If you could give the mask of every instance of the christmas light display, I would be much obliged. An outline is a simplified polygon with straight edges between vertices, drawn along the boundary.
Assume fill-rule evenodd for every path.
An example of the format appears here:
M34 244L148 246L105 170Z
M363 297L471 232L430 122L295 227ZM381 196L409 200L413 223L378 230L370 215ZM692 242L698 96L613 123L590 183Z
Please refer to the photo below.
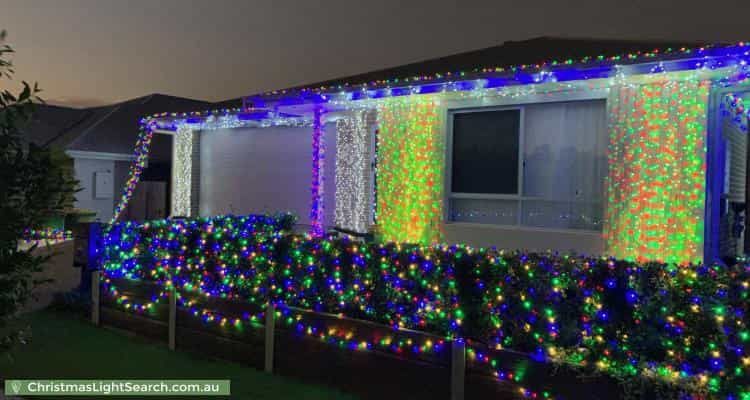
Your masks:
M126 208L134 192L136 186L140 179L141 174L147 163L150 143L153 136L154 124L147 120L142 120L139 133L135 146L134 154L135 156L129 170L129 175L124 187L122 195L114 210L110 223L115 223Z
M494 371L494 375L501 381L513 382L517 384L523 384L524 378L524 373L523 368L519 368L515 371L498 368L498 363L497 359L492 357L488 354L477 350L469 346L466 349L466 354L470 363L490 366ZM539 399L555 399L549 390L537 391L529 389L523 386L518 386L518 394L526 398Z
M336 177L335 222L336 226L352 232L365 233L369 229L372 204L371 166L372 130L376 114L374 110L354 110L350 115L338 120L336 124L337 139L336 144Z
M536 362L550 362L587 372L603 372L624 381L643 378L680 392L738 399L750 396L748 302L750 291L750 267L743 265L732 267L650 263L640 264L612 259L509 252L463 246L434 246L362 243L349 240L283 234L286 223L271 217L249 216L115 225L105 237L103 278L110 286L113 279L128 279L153 283L158 288L151 299L139 304L108 286L107 292L129 309L147 313L173 286L182 299L179 304L208 323L239 327L262 320L262 314L232 315L201 307L201 299L217 298L254 304L255 309L270 301L277 305L280 319L296 331L354 351L376 349L416 354L442 352L447 341L455 337L467 338L470 359L494 368L499 379L515 381L530 398L549 395L551 387L527 388L520 371L500 370L491 351L506 349L525 353ZM287 308L294 307L386 324L395 330L388 338L363 337L356 332L337 325L305 321L305 316ZM399 332L403 327L435 334L444 341L411 341Z
M72 232L68 230L64 230L53 228L45 228L43 229L26 229L23 234L23 240L27 243L39 241L62 241L69 240L73 238Z
M193 131L192 127L182 124L173 138L173 164L172 168L173 174L172 202L171 207L171 215L189 217L192 209L191 196L193 175L192 171L193 165L192 157L193 153L193 144L195 140L195 135L200 134Z
M442 239L443 207L442 208L444 162L445 154L443 121L445 112L440 107L440 99L435 96L416 96L401 98L388 99L378 103L377 183L378 187L377 202L378 228L383 240L387 241L421 243L426 244L438 242Z
M369 350L376 349L397 354L435 355L448 350L449 343L443 338L437 336L419 340L414 338L415 334L396 330L390 330L386 333L376 331L371 333L368 337L364 337L354 329L344 326L337 326L336 322L323 323L318 321L307 322L304 313L296 312L281 304L281 308L277 313L276 317L293 330L301 334L312 336L328 343L353 350Z
M397 104L414 104L432 101L451 101L459 99L490 100L494 98L531 98L540 99L548 95L613 89L618 90L620 85L633 86L631 82L617 80L618 76L656 76L666 81L672 78L666 75L689 72L723 86L735 84L746 79L748 75L747 60L750 56L748 43L742 42L728 46L706 46L693 48L659 49L649 52L617 55L585 57L579 60L545 61L538 64L491 68L479 68L468 71L387 80L356 85L345 85L323 88L308 88L293 92L275 92L249 99L249 105L278 107L287 104L308 104L319 113L337 109L375 109L379 111ZM179 130L185 124L201 130L219 127L266 126L277 124L311 124L310 120L273 111L254 109L235 109L175 114L160 114L145 119L163 130ZM432 220L435 213L423 211L429 209L443 209L441 204L427 205L412 194L402 202L419 208L410 210L414 215L390 213L387 206L379 227L387 238L411 240L425 243L441 238L440 221ZM319 234L322 229L318 222L322 215L322 197L313 193L311 201L314 233ZM325 153L315 148L313 175L319 178L313 185L315 192L323 187L320 155ZM408 117L399 122L391 118L393 125L384 127L386 132L408 125ZM419 233L419 226L430 226L430 233ZM661 256L680 258L670 250ZM400 226L406 228L398 236L394 236ZM414 160L422 162L432 157L425 157ZM422 130L423 125L417 124L407 130L418 127ZM384 188L389 188L390 182L386 179ZM386 163L385 176L389 173ZM658 238L650 242L662 242ZM404 218L412 220L406 224ZM378 201L378 208L384 204Z
M493 75L519 76L518 80L524 78L523 74L544 73L548 74L555 71L569 71L568 75L575 75L577 79L588 79L611 72L610 67L621 65L652 62L656 60L669 60L690 59L705 60L710 58L742 55L747 56L750 45L746 42L739 42L732 45L707 45L692 47L671 48L655 49L651 51L641 51L612 55L597 55L585 56L578 59L551 60L530 64L491 67L483 66L464 71L449 71L427 75L419 75L408 77L404 76L366 82L355 82L338 84L334 86L309 87L298 90L276 90L263 93L263 97L298 94L304 96L323 95L333 92L375 89L383 87L424 85L437 84L446 81L452 82ZM600 70L596 73L583 73L577 74L575 67L584 65L595 66ZM683 67L685 69L702 68L694 63ZM251 96L247 101L256 102L263 100Z
M281 99L298 102L304 99L315 102L325 102L339 100L362 100L362 99L456 91L471 91L477 89L553 81L558 82L595 79L613 77L623 66L634 69L634 73L670 72L699 69L715 69L733 65L746 66L749 46L748 42L739 42L732 45L709 45L690 48L686 47L658 49L648 52L638 52L607 56L603 55L586 56L576 60L572 59L543 61L535 64L526 64L503 67L481 67L466 71L449 72L409 77L397 77L377 81L345 83L334 86L311 87L299 89L270 91L258 96L247 97L246 101L252 104L265 104L276 99ZM649 68L644 71L639 65Z
M737 94L730 93L725 96L720 106L722 114L730 119L733 124L742 132L747 133L748 131L748 109L745 107L743 98L736 95Z
M663 82L621 85L612 88L608 103L610 138L608 155L607 202L604 233L607 244L607 254L618 258L634 260L658 260L673 263L698 262L702 261L705 205L706 153L706 125L708 96L710 85L708 81L668 79Z
M176 215L189 215L192 143L187 140L197 130L283 124L312 127L311 236L287 235L289 219L258 216L202 218L114 224L105 235L103 287L126 310L149 313L174 290L180 307L206 323L237 329L263 322L263 312L227 313L208 300L215 298L248 303L248 310L257 310L270 301L277 306L277 318L295 331L345 349L426 356L445 353L452 339L466 339L469 362L489 367L500 380L517 383L519 394L531 398L552 398L553 387L527 385L523 369L499 367L503 349L525 353L533 362L547 362L587 373L604 373L626 383L642 379L688 398L750 399L748 302L750 269L747 265L726 267L686 264L702 260L705 202L708 98L711 87L727 87L747 80L750 45L743 44L659 51L458 72L268 94L252 103L294 101L311 104L313 119L240 109L196 113L162 114L143 119L130 176L112 222L124 210L145 164L153 129L176 131L183 148L174 153L180 184L175 185ZM609 142L604 236L611 259L521 253L434 244L442 239L446 103L470 99L474 105L492 104L498 99L535 100L594 91L608 92ZM344 109L349 114L337 122L335 221L338 226L362 233L369 222L369 194L375 196L379 239L418 244L362 243L322 236L325 145L322 118L327 111ZM382 336L363 333L339 323L310 320L298 308L385 324L393 331ZM722 99L722 112L747 133L747 112L740 96L732 94ZM146 282L156 288L148 299L131 299L114 285L118 278ZM374 119L377 123L376 164L377 193L369 187L370 129ZM413 329L430 333L434 338L416 340L402 330Z
M324 133L323 108L316 106L314 109L313 124L312 147L312 167L311 200L310 217L311 225L311 233L316 236L321 236L324 232L324 198L323 194L324 188L325 143Z

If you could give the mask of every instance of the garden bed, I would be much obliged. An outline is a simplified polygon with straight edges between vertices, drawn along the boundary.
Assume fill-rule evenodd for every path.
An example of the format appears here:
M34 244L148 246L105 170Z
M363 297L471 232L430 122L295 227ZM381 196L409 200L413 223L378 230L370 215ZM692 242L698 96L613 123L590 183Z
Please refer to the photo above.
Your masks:
M115 225L103 239L103 291L119 306L143 315L158 315L172 286L176 289L181 320L196 332L216 324L222 329L209 334L234 339L264 321L263 310L269 302L277 306L280 329L353 353L389 354L407 365L409 361L447 369L452 340L465 338L468 363L466 393L474 390L473 375L493 375L496 388L512 387L514 393L528 397L585 398L616 398L624 394L667 398L689 393L699 396L743 396L747 387L745 342L750 338L747 327L748 270L743 266L681 266L551 254L529 254L456 246L433 246L363 243L344 238L316 238L289 234L275 218L262 216L224 217ZM152 285L144 297L127 296L124 282ZM414 380L422 388L447 381L439 371ZM346 373L339 381L346 383L352 380ZM372 359L361 365L378 365ZM302 359L314 362L315 356Z

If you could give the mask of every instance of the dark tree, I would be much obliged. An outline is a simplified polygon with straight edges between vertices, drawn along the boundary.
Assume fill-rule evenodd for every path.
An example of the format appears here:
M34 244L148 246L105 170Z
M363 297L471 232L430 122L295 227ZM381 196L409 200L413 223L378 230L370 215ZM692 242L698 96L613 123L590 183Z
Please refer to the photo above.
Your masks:
M40 271L47 258L33 254L34 248L26 249L19 248L19 242L26 228L40 228L45 219L54 214L59 213L69 204L75 185L59 159L59 152L30 143L23 138L22 131L33 115L36 102L40 102L38 85L22 82L18 93L9 89L14 72L10 57L14 50L5 42L5 31L0 31L0 117L0 352L4 352L25 335L18 322L18 313L25 302L29 300L34 284L33 273Z

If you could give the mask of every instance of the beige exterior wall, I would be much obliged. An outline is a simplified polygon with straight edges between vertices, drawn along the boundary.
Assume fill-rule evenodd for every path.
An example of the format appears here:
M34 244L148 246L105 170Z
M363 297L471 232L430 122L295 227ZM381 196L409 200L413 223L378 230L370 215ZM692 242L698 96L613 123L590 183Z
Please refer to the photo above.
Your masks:
M554 250L562 252L568 252L573 251L579 254L598 256L604 254L604 241L601 232L579 231L570 230L564 231L518 227L506 227L482 224L456 223L445 224L445 238L447 243L463 243L477 247L486 247L495 246L499 249L539 251Z

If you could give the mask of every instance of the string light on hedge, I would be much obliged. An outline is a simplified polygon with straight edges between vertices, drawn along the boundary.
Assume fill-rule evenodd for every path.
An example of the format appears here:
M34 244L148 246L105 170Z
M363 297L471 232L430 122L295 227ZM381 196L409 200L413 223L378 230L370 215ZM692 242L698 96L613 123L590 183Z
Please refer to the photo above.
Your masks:
M525 371L521 368L514 371L505 370L498 367L499 363L496 359L471 347L467 347L466 352L469 362L477 363L491 367L494 375L499 381L508 382L512 382L518 384L522 383L524 379ZM555 399L551 392L546 390L541 391L531 390L521 385L518 389L518 393L525 398L540 399Z
M281 311L286 305L386 324L396 329L390 336L405 353L430 354L430 346L399 338L399 329L416 329L447 338L461 336L485 343L492 349L509 349L526 353L533 359L604 372L620 379L647 377L690 393L712 393L739 398L749 390L744 382L750 359L746 349L750 338L746 309L750 285L750 269L742 265L735 267L632 263L610 259L516 253L462 246L429 246L394 244L364 244L347 240L279 235L280 223L272 218L256 216L117 224L105 237L105 279L123 278L154 283L159 290L145 304L123 297L122 306L140 312L152 311L172 285L188 301L178 303L204 322L238 328L262 319L262 314L233 316L201 306L201 299L218 298L261 305L272 299ZM309 323L293 314L278 314L293 329L347 348L387 350L388 345L329 323ZM496 369L500 378L519 373ZM544 392L525 388L530 395L542 396ZM482 350L480 361L494 358ZM104 291L122 296L118 291Z
M73 238L72 231L48 227L43 229L26 229L23 233L23 240L27 243L42 241L50 241L55 242L69 240Z

